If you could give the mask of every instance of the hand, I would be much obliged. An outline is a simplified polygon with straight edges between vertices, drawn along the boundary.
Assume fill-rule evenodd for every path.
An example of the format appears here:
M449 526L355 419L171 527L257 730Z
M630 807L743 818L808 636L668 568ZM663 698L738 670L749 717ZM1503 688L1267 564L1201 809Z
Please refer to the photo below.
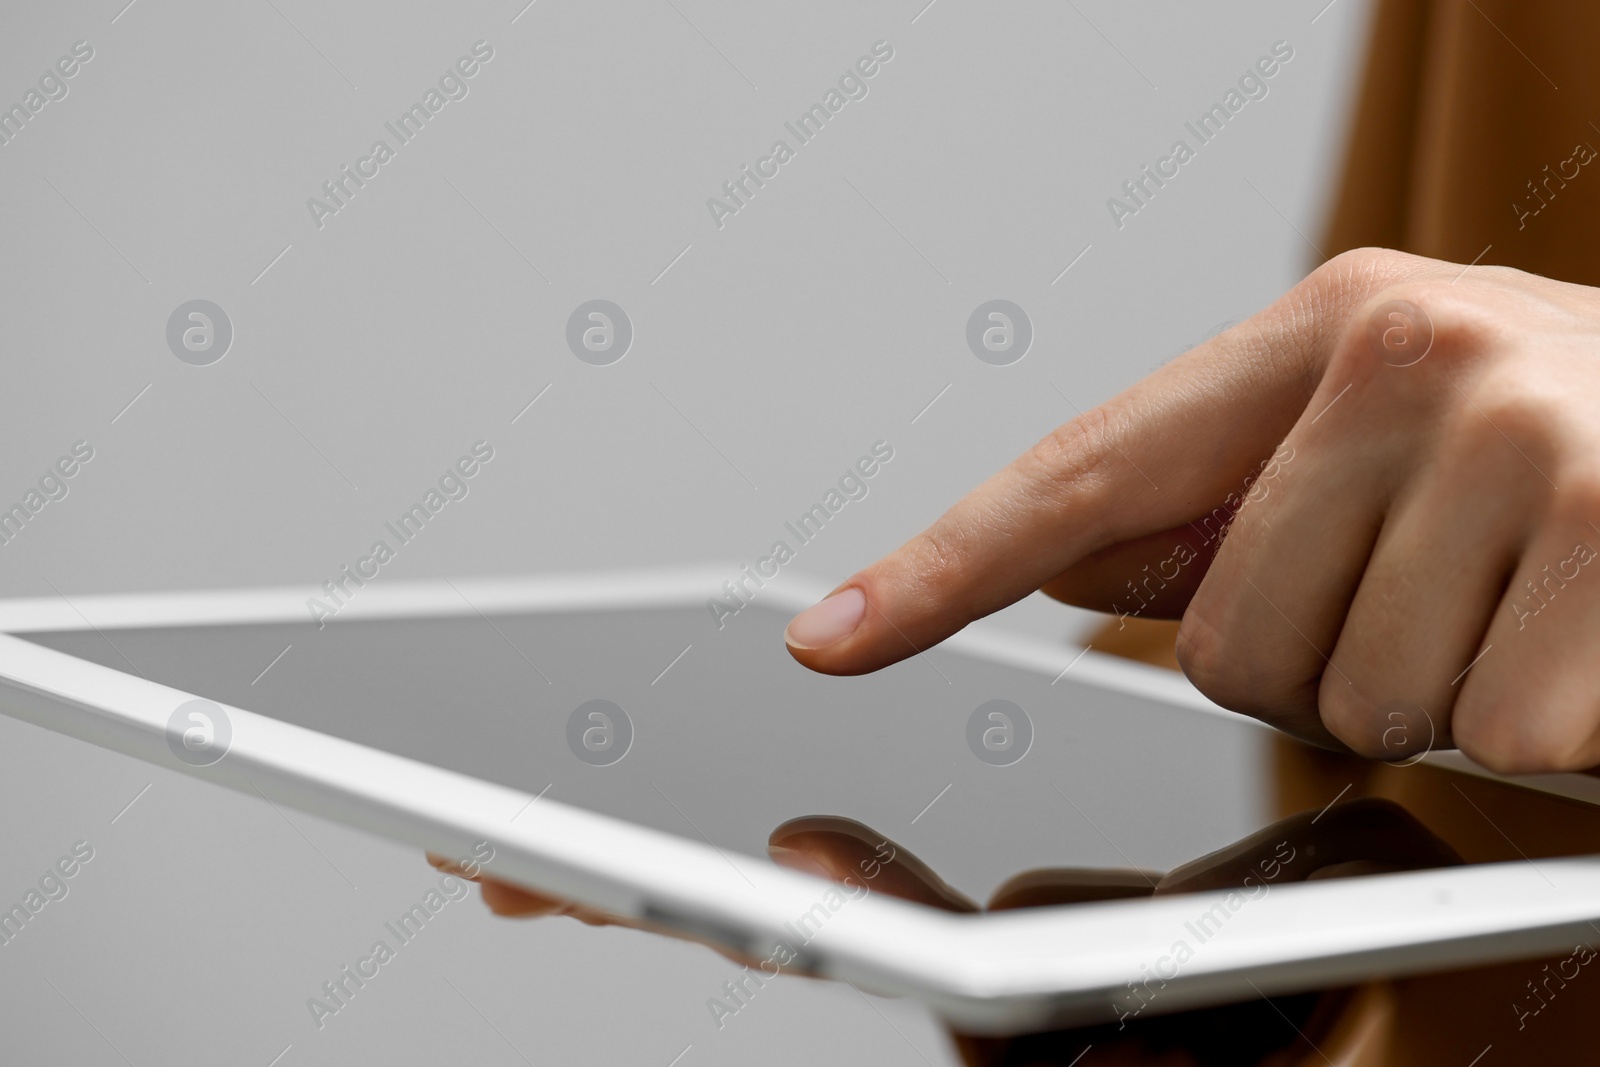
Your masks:
M1250 900L1264 895L1277 885L1306 880L1459 864L1457 853L1396 804L1385 800L1363 799L1287 818L1223 849L1167 873L1075 868L1040 868L1011 877L992 894L985 910L946 882L907 849L857 821L835 816L814 816L787 821L770 834L768 852L778 864L845 884L855 893L877 891L950 912L971 913L1229 889ZM1164 1015L1159 982L1146 982L1138 1009L1109 1024L1005 1039L951 1034L964 1062L974 1067L1020 1064L1065 1067L1194 1067L1213 1062L1307 1064L1323 1062L1300 1044L1309 1019L1336 1016L1345 993L1308 994ZM498 915L523 918L569 916L590 924L642 929L706 944L741 966L755 968L761 961L710 942L493 880L479 867L466 868L430 854L433 865L480 883L485 903ZM1354 1062L1357 1049L1323 1043L1323 1052ZM1291 1052L1309 1055L1306 1059L1265 1059ZM804 973L785 965L779 973Z
M1057 429L896 552L858 573L791 623L786 639L800 663L830 675L871 672L936 644L968 624L1039 589L1068 603L1127 616L1181 618L1177 654L1186 675L1213 701L1320 744L1390 760L1449 744L1503 774L1571 770L1600 764L1600 566L1592 567L1600 541L1600 291L1502 268L1461 266L1370 248L1332 259L1263 312L1182 356L1118 397Z

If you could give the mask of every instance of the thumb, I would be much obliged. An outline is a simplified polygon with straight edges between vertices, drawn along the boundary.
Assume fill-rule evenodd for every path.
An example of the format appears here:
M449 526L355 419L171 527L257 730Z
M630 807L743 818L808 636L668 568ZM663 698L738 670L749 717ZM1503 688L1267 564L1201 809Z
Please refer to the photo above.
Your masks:
M1362 252L1331 260L1268 309L1182 356L1112 400L1064 424L949 510L932 526L895 552L851 577L826 599L792 619L784 637L794 658L815 671L845 675L873 671L920 652L979 619L1028 595L1101 550L1213 516L1225 524L1229 494L1242 494L1246 480L1287 435L1309 403L1347 316L1375 288L1424 269L1426 259Z

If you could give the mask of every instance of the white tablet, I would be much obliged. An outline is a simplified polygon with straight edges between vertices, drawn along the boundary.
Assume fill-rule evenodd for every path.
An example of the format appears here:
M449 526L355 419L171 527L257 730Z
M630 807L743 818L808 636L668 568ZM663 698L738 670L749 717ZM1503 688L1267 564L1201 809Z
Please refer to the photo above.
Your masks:
M1011 872L1042 866L1169 868L1226 845L1264 825L1264 729L1212 707L1179 677L1054 643L1001 638L981 627L874 676L841 680L807 673L791 661L781 643L783 624L814 593L767 588L732 617L706 606L735 571L709 570L547 580L466 580L366 586L319 620L296 589L0 602L0 691L0 711L67 735L438 853L469 858L492 849L492 875L890 994L916 998L965 1031L1003 1033L1072 1025L1565 951L1600 921L1600 858L1470 866L1342 880L961 916L866 891L843 896L825 881L775 867L761 855L769 830L794 816L848 815L915 849L953 884L980 899ZM1518 783L1594 804L1596 779L1561 775ZM1482 775L1456 755L1428 758Z

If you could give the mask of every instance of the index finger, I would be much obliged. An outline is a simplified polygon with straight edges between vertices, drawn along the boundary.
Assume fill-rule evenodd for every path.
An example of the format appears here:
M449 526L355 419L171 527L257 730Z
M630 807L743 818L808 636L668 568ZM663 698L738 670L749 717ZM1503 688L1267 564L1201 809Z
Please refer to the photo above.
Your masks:
M1321 380L1325 359L1351 308L1377 287L1425 270L1430 262L1415 257L1364 253L1342 256L1323 267L1263 312L1185 354L1114 399L1065 423L950 509L932 526L885 558L852 576L826 599L792 619L784 638L796 660L818 672L845 675L875 671L939 643L973 621L1017 601L1092 553L1131 539L1219 515L1226 524L1225 500L1295 425Z

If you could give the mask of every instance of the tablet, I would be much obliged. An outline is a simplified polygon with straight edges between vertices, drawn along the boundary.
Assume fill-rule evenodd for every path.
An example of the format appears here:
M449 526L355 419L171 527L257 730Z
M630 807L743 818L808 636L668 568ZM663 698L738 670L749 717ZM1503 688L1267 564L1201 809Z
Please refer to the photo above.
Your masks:
M886 994L915 998L967 1032L1010 1033L1081 1024L1565 951L1600 921L1600 860L1583 857L1461 867L1306 883L972 915L951 914L868 891L843 895L824 880L776 867L762 855L769 831L799 815L848 815L912 849L956 887L980 900L1012 873L1041 865L1167 870L1266 826L1266 729L1213 707L1176 675L982 625L871 677L834 679L805 672L784 651L782 626L817 590L768 587L733 613L712 610L734 568L573 577L371 584L330 613L310 611L303 588L0 602L0 711L67 735L434 852L485 863L493 876ZM1595 779L1563 774L1518 783L1592 804ZM1466 773L1487 774L1452 754L1428 757Z

